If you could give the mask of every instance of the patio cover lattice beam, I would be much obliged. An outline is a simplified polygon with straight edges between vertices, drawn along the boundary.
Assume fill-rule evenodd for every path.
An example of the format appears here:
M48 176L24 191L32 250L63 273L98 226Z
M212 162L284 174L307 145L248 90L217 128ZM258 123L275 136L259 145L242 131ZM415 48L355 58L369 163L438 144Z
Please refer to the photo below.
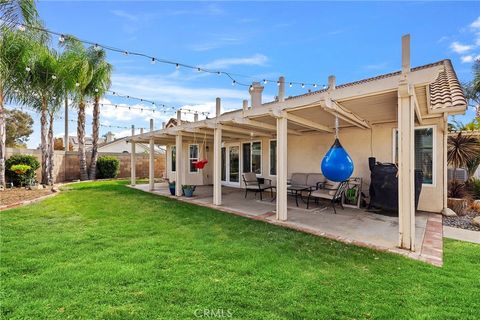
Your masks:
M237 117L230 121L237 124L241 124L243 125L261 129L268 130L276 132L277 128L277 126L275 125L264 123L260 121L253 120L246 118L241 117ZM292 129L288 129L288 133L294 135L301 135L302 133L298 131Z

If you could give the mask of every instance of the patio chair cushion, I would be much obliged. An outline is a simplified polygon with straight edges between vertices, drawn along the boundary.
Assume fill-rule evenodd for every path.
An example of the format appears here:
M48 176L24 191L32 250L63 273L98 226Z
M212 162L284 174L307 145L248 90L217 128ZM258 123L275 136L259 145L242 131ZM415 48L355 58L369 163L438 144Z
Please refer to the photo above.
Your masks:
M326 180L325 176L322 175L324 174L316 173L309 173L307 179L306 184L307 186L316 187L317 183L324 183Z
M246 189L251 190L263 190L271 188L271 185L269 184L261 184L253 185L255 184L251 184L246 186Z
M304 173L293 173L291 179L291 185L300 186L307 186L307 178L308 174Z
M339 189L340 183L341 182L336 182L326 179L325 186L324 184L325 189L331 189L329 190L325 190L323 191L328 191L329 194L333 196L336 194L338 187Z
M327 199L332 200L335 194L335 192L332 196L331 191L322 189L320 189L318 190L312 191L311 194L312 197Z
M257 183L258 183L257 177L255 173L253 172L249 172L247 173L243 173L244 181L251 185Z

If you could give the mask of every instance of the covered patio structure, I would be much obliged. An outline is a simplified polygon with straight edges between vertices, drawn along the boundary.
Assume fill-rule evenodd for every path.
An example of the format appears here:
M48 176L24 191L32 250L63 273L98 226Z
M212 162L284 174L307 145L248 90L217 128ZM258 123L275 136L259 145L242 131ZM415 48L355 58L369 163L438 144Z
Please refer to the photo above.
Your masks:
M424 260L441 258L441 218L438 214L446 205L447 194L446 155L447 115L462 113L466 110L466 101L450 61L445 60L414 68L410 68L410 39L408 35L402 38L402 67L400 71L337 86L335 76L328 77L328 88L292 97L285 98L285 87L288 82L281 76L278 81L278 96L274 102L262 103L262 85L254 82L250 88L251 102L244 100L243 109L222 113L221 98L216 98L216 114L214 118L191 122L182 122L181 114L177 112L177 126L132 136L129 140L134 154L135 143L149 143L152 149L155 144L166 145L168 149L167 178L176 181L176 197L182 197L182 184L203 185L197 190L197 197L189 201L247 215L312 233L330 236L342 240L361 243L363 238L371 246L419 257L423 254ZM292 206L287 190L287 179L295 172L319 172L321 160L333 142L335 117L339 119L340 139L355 163L354 176L363 178L363 191L367 193L370 177L368 158L375 157L377 161L398 163L398 217L384 217L357 209L339 210L337 216L326 211L314 215L316 208L309 210ZM249 171L256 172L258 177L272 179L276 189L275 202L237 199L239 192L228 193L229 187L242 188L241 175ZM415 213L414 172L416 168L423 169L428 182L424 183L418 209L436 214ZM207 157L210 162L204 170L192 170L192 162ZM164 194L164 190L154 184L153 170L150 170L150 182L146 191ZM135 161L133 156L131 184L135 186ZM429 222L434 235L430 237ZM204 188L204 197L198 194ZM374 236L367 235L372 229ZM344 228L350 223L353 228ZM355 222L360 227L353 229ZM258 165L252 165L258 158ZM259 153L253 158L253 152Z

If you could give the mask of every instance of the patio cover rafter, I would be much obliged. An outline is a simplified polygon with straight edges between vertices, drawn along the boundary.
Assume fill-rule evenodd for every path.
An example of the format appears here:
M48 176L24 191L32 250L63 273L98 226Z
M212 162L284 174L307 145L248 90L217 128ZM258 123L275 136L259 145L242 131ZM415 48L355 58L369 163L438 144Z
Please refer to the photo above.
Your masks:
M272 131L276 132L277 128L276 129L276 125L268 124L263 122L241 117L235 117L231 122L236 123L234 124L239 124L256 128ZM294 135L301 135L302 133L298 131L292 129L288 129L288 133Z
M333 133L334 131L333 129L329 127L312 121L296 115L286 112L285 117L290 121L299 125L316 130L328 132Z

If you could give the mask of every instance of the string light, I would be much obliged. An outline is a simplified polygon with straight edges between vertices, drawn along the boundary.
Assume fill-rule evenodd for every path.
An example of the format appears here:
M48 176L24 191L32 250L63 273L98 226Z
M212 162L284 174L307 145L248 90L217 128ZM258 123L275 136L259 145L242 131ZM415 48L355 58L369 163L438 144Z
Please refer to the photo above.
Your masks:
M31 68L27 66L25 69L28 73L29 72L31 71Z
M123 53L125 55L133 55L148 58L153 64L153 61L165 64L175 65L177 69L181 66L180 65L186 68L195 69L200 72L210 73L220 75L224 75L231 79L234 83L243 86L248 87L251 85L246 83L241 82L233 77L242 77L247 78L254 79L255 77L248 75L233 73L222 71L206 69L200 67L182 63L158 58L145 54L146 53L128 51L123 49L116 48L111 46L101 45L97 43L85 40L77 39L81 42L85 44L92 45L94 50L98 50L103 49L115 52ZM25 30L27 27L33 29L51 34L56 35L64 39L68 37L58 32L52 31L51 30L39 27L27 25L20 23L14 22L20 30ZM306 85L316 88L318 84L314 83L299 82L293 81L292 80L291 84L300 84L303 89ZM274 83L279 81L276 80L263 79L265 85L270 82Z
M176 64L176 68L177 70L181 67L180 66L177 62Z
M60 43L64 43L65 42L65 38L64 35L60 35L59 40Z
M53 80L57 79L58 78L54 75L51 76Z
M156 59L152 57L152 59L151 63L154 64L156 63Z

